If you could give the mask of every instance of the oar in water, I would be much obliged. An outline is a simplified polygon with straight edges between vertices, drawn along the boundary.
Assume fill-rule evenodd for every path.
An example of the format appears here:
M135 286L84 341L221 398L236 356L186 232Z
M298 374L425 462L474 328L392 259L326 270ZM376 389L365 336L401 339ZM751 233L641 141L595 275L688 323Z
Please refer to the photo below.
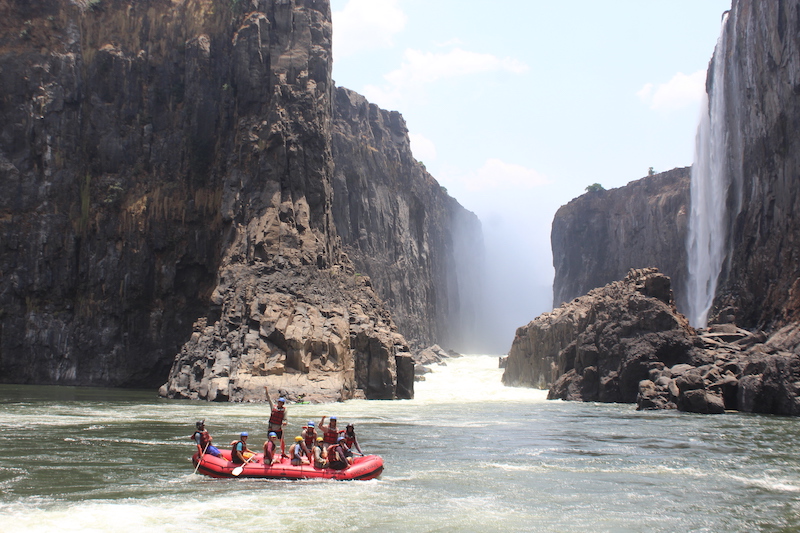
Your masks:
M251 460L255 458L256 454L254 454L244 462L241 466L237 467L232 471L232 475L235 476L239 476L243 471L244 466L248 464Z
M199 468L200 463L201 463L203 458L206 453L207 449L210 444L211 443L207 443L200 457L199 458L193 474L196 474Z

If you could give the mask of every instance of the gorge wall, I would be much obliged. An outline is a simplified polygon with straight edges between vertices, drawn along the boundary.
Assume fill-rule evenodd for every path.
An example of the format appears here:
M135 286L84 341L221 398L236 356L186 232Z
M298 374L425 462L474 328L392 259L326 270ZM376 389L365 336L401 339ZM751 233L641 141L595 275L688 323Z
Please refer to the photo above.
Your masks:
M686 283L686 242L689 202L690 168L678 168L643 178L616 189L588 192L558 209L552 224L551 241L555 271L553 290L554 296L553 304L554 308L603 285L623 278L631 268L657 267L663 274L670 276L676 301L680 310Z
M412 155L405 121L399 113L382 110L359 95L345 88L336 88L334 99L333 153L335 162L333 218L346 252L360 273L369 275L376 291L389 305L400 330L420 348L436 343L460 350L467 349L478 332L483 261L483 247L480 221L450 196Z
M572 301L518 329L508 360L504 382L550 387L550 397L612 401L635 401L643 408L671 408L715 414L727 409L800 416L800 272L798 236L800 227L794 212L800 193L798 160L800 152L800 3L735 0L723 26L722 41L713 58L707 82L708 95L724 94L724 101L723 163L724 187L718 195L726 207L726 254L707 330L694 331L682 316L672 312L677 329L667 320L654 330L636 293L620 298L613 283ZM561 210L553 224L553 247L556 269L556 305L612 275L610 266L620 257L653 262L679 280L686 279L686 186L683 201L672 195L675 191L652 190L643 199L633 194L640 181L622 189L584 195ZM638 290L635 270L623 280ZM623 305L633 305L627 313L619 313ZM680 343L663 342L673 337L683 339ZM578 250L569 250L573 240ZM646 229L635 227L640 220ZM603 301L611 293L612 302Z
M242 401L264 399L263 385L294 398L318 400L412 397L414 364L388 308L344 253L334 222L333 97L330 6L327 0L142 0L0 1L0 366L0 382L151 387L161 385L164 396ZM424 260L433 265L448 262L429 249ZM426 313L430 308L411 302L410 309ZM416 205L415 222L429 216ZM350 189L348 203L360 191Z
M800 4L788 1L760 2L753 0L734 0L723 34L729 53L724 57L714 57L713 62L724 61L724 80L708 79L708 85L724 82L728 172L731 181L727 196L731 234L730 252L719 281L715 308L729 310L739 325L749 328L758 327L769 329L800 320L800 241L800 219L795 215L800 196L800 47Z

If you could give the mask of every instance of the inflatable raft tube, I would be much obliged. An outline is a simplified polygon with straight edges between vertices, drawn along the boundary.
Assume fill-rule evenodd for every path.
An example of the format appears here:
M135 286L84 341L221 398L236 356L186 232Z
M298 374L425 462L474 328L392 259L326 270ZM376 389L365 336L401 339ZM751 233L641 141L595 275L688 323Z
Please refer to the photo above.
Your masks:
M337 470L329 468L319 469L311 465L292 466L288 458L282 458L281 462L271 465L263 465L263 453L258 453L255 458L244 466L240 475L234 476L232 472L236 468L243 465L230 462L230 450L221 450L222 457L215 457L210 454L205 454L199 464L200 454L196 453L192 458L193 465L197 468L198 473L217 478L235 478L297 479L369 480L380 476L383 470L383 459L376 455L369 455L361 457L354 457L353 464L342 470Z

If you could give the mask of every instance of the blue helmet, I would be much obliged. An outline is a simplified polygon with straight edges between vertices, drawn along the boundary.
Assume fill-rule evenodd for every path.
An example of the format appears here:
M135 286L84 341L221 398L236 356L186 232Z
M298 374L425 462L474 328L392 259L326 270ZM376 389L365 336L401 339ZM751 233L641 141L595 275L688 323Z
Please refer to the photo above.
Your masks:
M310 422L312 421L308 422L307 427L314 428L315 426L314 422Z
M277 401L282 403L286 403L286 401L284 397L279 397Z
M268 437L277 437L277 433L275 432L269 432Z
M240 435L240 437L247 437L248 435L248 433L246 432L241 432Z

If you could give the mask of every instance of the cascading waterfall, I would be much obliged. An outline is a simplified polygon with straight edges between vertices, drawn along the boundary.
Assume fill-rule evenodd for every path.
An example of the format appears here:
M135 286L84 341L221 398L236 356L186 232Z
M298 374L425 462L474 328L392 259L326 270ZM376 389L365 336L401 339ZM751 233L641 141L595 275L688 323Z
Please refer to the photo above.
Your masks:
M724 35L726 18L723 22L723 30L717 43L711 72L712 78L710 94L705 95L696 137L694 161L691 177L691 207L687 245L688 259L688 300L689 320L693 327L705 327L715 295L719 276L726 256L728 237L726 200L730 181L727 172L727 133L725 125L725 68L726 46Z

